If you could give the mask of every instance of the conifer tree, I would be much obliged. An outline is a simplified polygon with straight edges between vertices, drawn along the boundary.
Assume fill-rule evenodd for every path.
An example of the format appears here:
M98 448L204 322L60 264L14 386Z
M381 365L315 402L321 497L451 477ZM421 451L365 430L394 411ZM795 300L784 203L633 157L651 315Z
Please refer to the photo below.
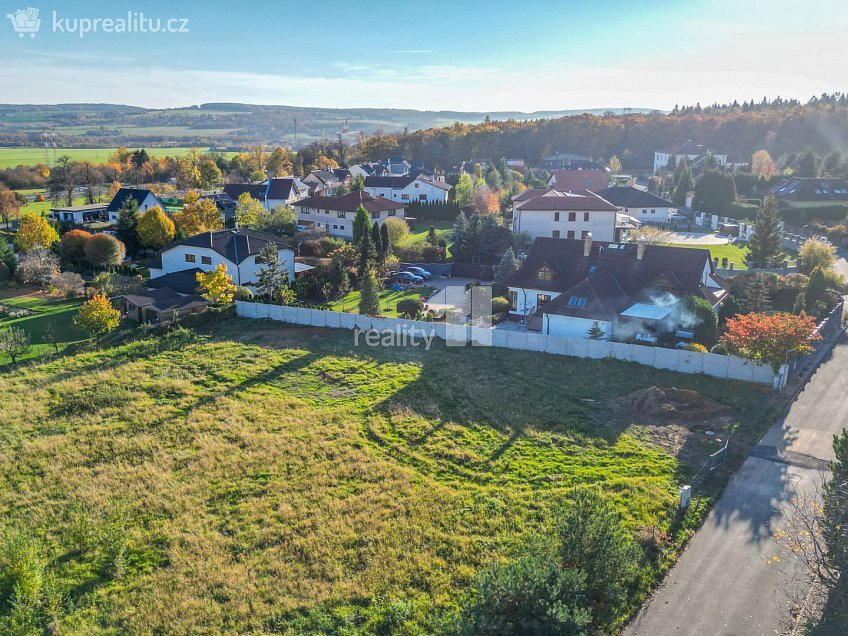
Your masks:
M746 264L751 264L755 267L766 267L769 262L776 262L782 255L782 241L779 218L774 198L769 196L765 201L764 205L757 215L752 235L748 243L748 252L745 258Z

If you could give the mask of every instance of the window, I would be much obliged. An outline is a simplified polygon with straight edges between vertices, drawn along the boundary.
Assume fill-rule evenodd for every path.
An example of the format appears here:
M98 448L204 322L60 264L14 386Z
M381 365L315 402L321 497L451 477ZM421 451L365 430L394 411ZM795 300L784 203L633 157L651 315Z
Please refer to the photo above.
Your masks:
M589 221L589 214L590 213L586 212L584 214L584 221L587 222Z
M576 238L575 237L575 231L573 230L568 230L567 233L567 238L572 239Z
M656 214L656 209L651 209L651 214Z
M539 280L553 280L553 273L551 269L547 265L543 265L538 272L537 276Z
M554 215L554 221L557 222L560 220L560 214L559 212L555 212Z
M414 186L416 189L419 188L419 183L417 182L415 182Z
M571 222L572 222L576 221L576 213L574 212L570 212L568 215L568 221Z
M397 216L396 215L396 210L389 210L388 212L388 216L391 217Z
M642 214L647 214L647 209L643 209L642 212Z
M586 230L584 230L583 232L582 230L581 237L582 239L586 239L588 234L590 234L590 232Z
M551 300L551 296L548 294L537 294L537 309L542 307Z
M514 311L517 309L517 291L511 289L508 293L508 297L510 304L510 309Z
M371 218L374 219L379 219L380 215L380 213L378 212L372 212L371 214Z
M410 197L409 194L402 194L401 196L401 200L405 200L405 201L409 200Z
M193 254L185 254L185 261L191 263L195 263L196 261L196 256Z
M587 298L580 296L571 296L568 302L568 306L573 307L580 308L584 308L586 304Z
M419 200L422 201L427 201L427 195L425 194L420 194L419 196Z
M334 224L333 226L334 227L332 228L337 230L338 229L338 225L336 224Z
M206 265L210 265L212 264L212 260L210 256L201 256L201 263Z
M560 238L560 230L553 230L552 233L552 237L555 238Z
M340 218L346 218L346 212L344 211L338 211L337 213L337 217Z

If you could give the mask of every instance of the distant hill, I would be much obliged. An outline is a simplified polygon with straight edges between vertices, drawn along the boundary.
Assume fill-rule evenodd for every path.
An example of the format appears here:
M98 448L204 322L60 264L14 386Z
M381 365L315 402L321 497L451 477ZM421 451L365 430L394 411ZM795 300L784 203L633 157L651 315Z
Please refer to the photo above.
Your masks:
M505 111L475 112L369 108L341 109L231 103L209 103L197 106L169 109L149 109L119 104L0 104L0 146L40 146L45 132L56 132L58 146L67 148L82 147L197 145L241 148L260 143L299 147L317 140L336 138L346 123L352 140L360 133L370 134L379 131L392 133L450 126L455 123L474 124L490 119L523 121L557 118L574 114L647 113L651 110L611 108L531 112Z

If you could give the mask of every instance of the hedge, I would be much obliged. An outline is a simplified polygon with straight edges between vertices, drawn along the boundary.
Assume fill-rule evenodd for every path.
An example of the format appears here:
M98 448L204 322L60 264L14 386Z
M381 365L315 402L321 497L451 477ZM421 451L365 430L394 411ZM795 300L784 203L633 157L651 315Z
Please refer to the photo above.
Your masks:
M794 224L803 224L815 219L822 221L837 222L844 221L848 215L848 204L844 204L840 203L806 207L790 207L781 209L781 214L784 221Z
M445 221L452 221L457 217L460 212L460 207L455 203L433 202L429 203L413 202L408 205L405 210L405 216L422 220Z
M755 220L758 212L760 210L760 206L741 202L726 202L722 208L722 215L732 218L742 220Z

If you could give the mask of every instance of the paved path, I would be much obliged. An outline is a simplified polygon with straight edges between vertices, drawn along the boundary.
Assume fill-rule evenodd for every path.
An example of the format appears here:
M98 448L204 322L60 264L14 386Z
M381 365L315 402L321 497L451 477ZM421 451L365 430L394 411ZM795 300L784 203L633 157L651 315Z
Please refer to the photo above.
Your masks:
M786 416L769 430L733 478L722 496L654 597L623 632L629 636L702 635L730 636L771 635L782 633L792 590L787 589L789 579L765 561L779 553L770 536L780 521L786 502L795 495L809 490L827 475L827 462L833 458L832 437L848 425L848 344L843 338L816 371ZM784 557L784 567L793 567Z
M725 245L733 241L733 237L711 233L681 232L672 232L668 232L671 237L669 242L678 245L699 245L703 246L716 245Z

